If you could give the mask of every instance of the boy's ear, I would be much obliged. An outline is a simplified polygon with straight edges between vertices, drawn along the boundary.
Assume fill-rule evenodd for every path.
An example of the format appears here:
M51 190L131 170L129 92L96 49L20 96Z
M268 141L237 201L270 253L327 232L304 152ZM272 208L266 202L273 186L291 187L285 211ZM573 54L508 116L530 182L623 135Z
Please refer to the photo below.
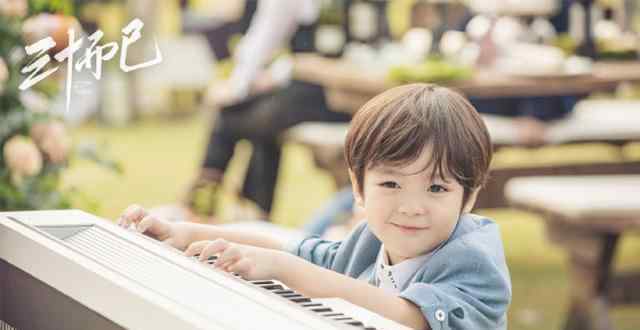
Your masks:
M481 187L477 187L479 188L476 188L471 192L469 197L467 201L462 210L462 213L470 213L474 207L476 201L478 196L479 190L480 192Z
M351 170L352 169L348 169L349 176L351 182L353 195L356 203L359 207L364 207L364 199L360 191L358 183L354 174Z

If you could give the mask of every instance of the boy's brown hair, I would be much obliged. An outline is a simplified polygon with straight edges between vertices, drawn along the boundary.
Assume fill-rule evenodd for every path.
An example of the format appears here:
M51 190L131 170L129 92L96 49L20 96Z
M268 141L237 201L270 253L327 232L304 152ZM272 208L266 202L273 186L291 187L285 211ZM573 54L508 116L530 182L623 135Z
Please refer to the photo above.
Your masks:
M365 104L354 116L346 139L345 156L348 167L353 173L362 195L365 171L379 165L406 165L417 159L426 145L432 147L432 158L427 167L433 165L432 177L449 175L464 187L463 205L466 203L472 191L484 185L488 177L489 166L492 158L492 147L488 131L482 119L473 106L462 96L450 89L430 84L411 84L393 88L378 95Z

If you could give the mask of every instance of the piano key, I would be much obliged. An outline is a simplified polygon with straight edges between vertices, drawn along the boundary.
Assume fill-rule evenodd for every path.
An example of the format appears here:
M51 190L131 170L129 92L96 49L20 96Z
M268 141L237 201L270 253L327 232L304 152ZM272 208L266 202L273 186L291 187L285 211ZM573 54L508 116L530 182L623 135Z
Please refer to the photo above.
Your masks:
M273 293L280 295L288 294L293 293L295 293L295 291L286 289L287 290L274 290Z
M301 304L301 306L306 308L319 306L323 306L322 304L313 302L312 303L306 304Z
M355 321L346 322L346 324L354 326L358 326L361 327L365 325L360 321L354 320Z
M283 284L277 281L271 280L259 280L255 281L247 281L254 285L267 290L279 296L295 303L318 314L322 317L334 321L351 326L364 328L366 330L376 330L376 327L364 327L363 323L348 316L342 313L338 313L320 303L313 302L312 299L299 294L295 291L288 288ZM216 256L210 256L206 262L209 264L214 264L218 257ZM242 279L238 273L232 273L232 275ZM195 255L194 258L199 258L199 255Z
M321 317L344 324L356 327L364 327L363 323L348 316L342 313L336 313L331 308L327 307L320 303L315 303L309 298L297 293L297 292L288 288L280 282L272 280L259 280L255 281L247 281L256 286L260 287L289 300L320 315ZM206 262L209 264L214 264L218 257L216 256L210 256ZM366 327L367 330L376 330L376 327ZM236 273L231 274L241 279L240 275ZM199 258L199 255L195 255L194 258Z
M367 327L365 328L363 323L342 313L338 313L320 303L316 303L311 299L300 294L295 291L290 289L280 282L272 280L259 280L255 281L247 281L254 285L267 290L281 297L300 305L300 306L310 310L315 313L324 318L354 327L361 327L368 330L376 330L376 327ZM210 256L207 261L208 264L213 264L217 260L217 256ZM236 272L231 274L241 279L241 277ZM195 255L194 258L199 258L199 255Z
M295 298L302 297L304 296L300 294L293 292L295 293L282 294L280 295L284 298Z
M249 281L249 283L268 290L270 291L279 290L285 290L285 286L281 283L277 281L269 280L258 280L256 281Z
M317 313L321 313L330 312L333 310L331 308L327 307L321 307L319 308L313 308L309 310L313 311Z
M215 260L219 257L216 255L212 255L214 256L211 256L207 259L210 260ZM199 258L200 256L200 254L196 254L191 257L195 258Z
M309 309L315 313L317 313L324 318L328 318L335 321L339 321L350 326L365 326L362 322L356 320L341 313L335 313L331 308L327 307L320 303L315 303L309 298L297 293L295 291L288 288L280 282L271 280L259 280L255 281L247 281L256 286L260 287L300 305L302 307ZM214 264L218 257L214 255L209 257L206 262L209 264ZM236 273L231 273L232 275L241 279L240 275ZM376 330L372 326L365 329ZM193 256L193 258L199 258L199 254Z
M273 285L269 285L261 286L262 288L270 291L277 290L283 290L285 287L283 285L277 284L271 284Z

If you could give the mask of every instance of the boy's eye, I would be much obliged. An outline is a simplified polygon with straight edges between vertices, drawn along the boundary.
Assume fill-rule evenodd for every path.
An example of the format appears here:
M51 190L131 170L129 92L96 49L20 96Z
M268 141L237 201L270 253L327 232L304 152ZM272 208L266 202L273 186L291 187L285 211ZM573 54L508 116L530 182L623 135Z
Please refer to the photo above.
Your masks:
M400 187L399 186L396 182L388 181L380 184L380 186L387 188L395 189Z
M446 190L443 186L434 184L435 185L432 185L428 188L429 192L436 193L445 192Z

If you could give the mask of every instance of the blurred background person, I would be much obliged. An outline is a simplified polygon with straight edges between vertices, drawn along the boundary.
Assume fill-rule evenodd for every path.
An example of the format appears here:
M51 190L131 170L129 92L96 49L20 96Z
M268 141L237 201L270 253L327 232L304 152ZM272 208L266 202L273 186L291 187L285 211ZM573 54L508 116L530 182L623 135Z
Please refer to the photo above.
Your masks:
M208 142L200 171L189 188L185 200L187 207L194 208L197 189L208 185L212 186L211 213L215 214L220 194L221 183L237 142L242 139L248 139L254 147L241 193L241 197L254 203L260 211L259 217L267 219L271 210L278 173L282 144L277 140L284 130L304 121L318 121L333 122L350 120L350 115L333 112L329 109L325 99L324 90L321 86L299 81L289 81L292 67L290 62L278 60L265 69L278 50L288 46L293 53L313 52L315 25L320 9L320 0L260 0L246 35L242 39L233 55L235 65L229 79L214 84L208 91L206 100L210 105L219 109Z

